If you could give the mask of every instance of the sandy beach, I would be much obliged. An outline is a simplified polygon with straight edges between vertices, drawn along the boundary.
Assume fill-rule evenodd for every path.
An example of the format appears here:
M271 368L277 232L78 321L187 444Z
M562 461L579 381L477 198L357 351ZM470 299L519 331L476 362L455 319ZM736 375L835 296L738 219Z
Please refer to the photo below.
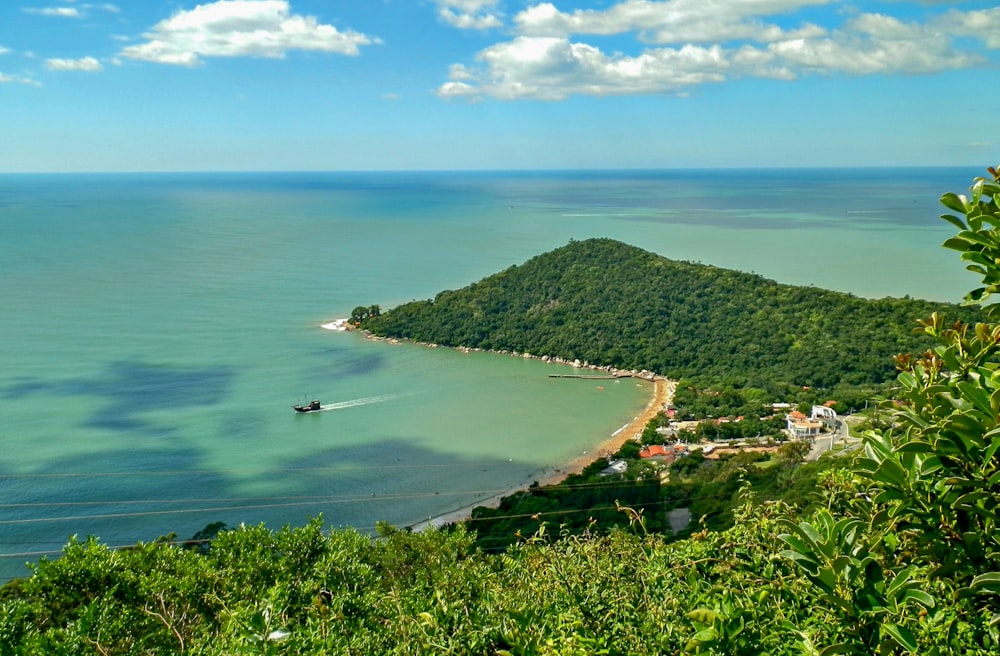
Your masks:
M495 507L499 505L501 499L527 487L536 481L541 485L551 485L561 482L567 475L579 473L588 465L599 457L605 457L614 453L627 441L641 435L647 423L659 412L665 409L671 403L677 383L657 376L653 379L654 392L650 401L642 412L600 444L591 452L585 452L565 465L545 471L541 476L491 497L426 520L413 525L411 529L419 531L430 527L438 527L469 519L474 508L482 506Z

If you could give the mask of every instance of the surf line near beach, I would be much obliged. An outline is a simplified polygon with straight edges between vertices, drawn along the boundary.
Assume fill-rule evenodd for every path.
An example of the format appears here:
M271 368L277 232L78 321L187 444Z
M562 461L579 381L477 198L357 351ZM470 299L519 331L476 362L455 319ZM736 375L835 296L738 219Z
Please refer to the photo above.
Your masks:
M540 477L504 491L496 495L427 519L409 526L413 530L418 531L465 521L471 519L473 510L478 507L497 508L502 499L527 488L536 482L541 486L553 485L562 482L567 476L580 473L587 466L598 458L607 456L616 452L629 440L641 435L649 421L671 404L677 383L660 376L653 376L654 391L651 399L644 410L632 420L617 430L606 440L597 446L593 454L589 455L585 452L565 465L545 470Z

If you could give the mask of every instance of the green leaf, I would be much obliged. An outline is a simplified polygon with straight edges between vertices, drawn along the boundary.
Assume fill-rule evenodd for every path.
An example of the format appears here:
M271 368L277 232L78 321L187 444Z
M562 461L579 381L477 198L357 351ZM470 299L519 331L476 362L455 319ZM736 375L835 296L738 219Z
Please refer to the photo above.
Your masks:
M959 218L953 215L947 214L941 214L940 218L950 223L960 230L964 230L967 228L964 222Z
M895 448L895 452L900 455L921 454L933 452L933 445L927 442L916 439L902 444Z
M883 628L895 641L898 644L908 651L913 652L918 650L918 644L914 635L907 628L894 624L886 624Z
M904 601L908 601L912 600L927 608L935 608L935 603L934 599L931 595L924 591L915 589L911 589L906 592L903 598Z
M708 628L698 631L691 639L700 643L707 643L715 641L718 637L717 631L714 628L710 627Z
M995 248L996 244L995 239L991 239L980 232L972 230L965 230L958 233L958 238L964 239L970 242L989 248Z
M980 491L974 491L962 495L951 504L953 508L965 510L970 510L977 501L989 498L992 498L992 495L986 492Z
M959 196L951 192L949 192L942 195L940 199L940 203L949 209L950 209L961 214L966 214L968 210L967 204L964 198Z
M914 568L911 566L901 570L894 576L887 589L887 594L894 596L898 593L899 589L908 583Z
M715 620L717 615L714 611L704 608L698 608L687 613L686 617L696 622L707 624L712 624Z
M1000 572L988 572L974 577L970 587L975 590L988 593L1000 594Z
M879 482L898 487L904 487L906 483L906 472L897 460L890 459L886 459L880 465L873 475L873 480Z
M941 244L943 247L963 252L970 250L971 245L967 240L956 237L951 237Z

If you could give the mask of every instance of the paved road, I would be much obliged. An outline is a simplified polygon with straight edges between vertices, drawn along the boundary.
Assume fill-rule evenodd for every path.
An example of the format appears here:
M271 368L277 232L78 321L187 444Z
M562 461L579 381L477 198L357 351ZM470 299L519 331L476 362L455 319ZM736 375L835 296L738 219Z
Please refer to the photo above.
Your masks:
M824 434L815 440L809 453L806 457L806 461L813 461L817 459L824 453L830 449L835 441L842 440L849 438L849 433L846 422L839 415L836 417L837 423L837 429L833 432L829 434Z

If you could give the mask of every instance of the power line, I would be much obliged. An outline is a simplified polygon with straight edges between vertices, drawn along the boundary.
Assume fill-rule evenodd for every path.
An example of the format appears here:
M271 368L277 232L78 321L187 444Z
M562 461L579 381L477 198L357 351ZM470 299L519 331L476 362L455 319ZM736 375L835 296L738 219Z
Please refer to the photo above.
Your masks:
M574 508L527 513L513 514L474 518L470 517L454 523L465 523L473 526L477 522L498 521L510 519L539 518L573 514L590 513L629 507L646 508L656 506L670 505L707 499L719 498L717 494L675 498L663 500L634 503L627 506L598 506L580 509ZM27 557L58 554L62 553L62 549L50 551L39 551L8 553L0 553L0 559L19 557ZM361 531L375 530L377 526L366 526L362 527L349 527L354 530ZM134 544L115 546L108 546L109 549L121 549L134 547ZM258 506L262 507L286 507L290 505L308 505L306 504L276 504L272 506ZM503 537L483 538L483 539L496 542L506 541ZM134 513L139 515L146 514L169 514L175 511L161 511L153 513ZM186 543L202 542L199 540L180 540L177 542ZM207 511L216 511L221 509L197 509L190 512ZM359 497L357 501L371 501L371 497ZM230 508L234 510L255 508L253 506ZM106 517L117 517L121 515L109 515ZM189 512L182 510L176 512Z
M57 472L0 474L0 481L7 479L85 478L107 478L137 476L188 476L201 475L224 476L228 474L241 472L276 473L345 471L368 471L412 469L472 468L495 467L502 465L519 465L523 463L490 461L477 463L424 463L389 465L377 465L359 464L288 468L266 468L260 467L229 468L221 470L139 470L112 472ZM540 468L539 473L546 471Z
M312 495L243 497L223 497L150 499L70 501L11 503L0 503L0 509L74 507L88 507L114 505L131 505L190 504L214 502L273 501L286 501L290 500L326 502L344 500L377 500L431 496L497 495L509 492L509 496L520 492L577 490L631 487L632 481L610 481L570 484L558 484L512 488L508 487L482 490L462 490L442 492L436 491L428 491L361 496L343 495ZM15 522L20 520L6 520L10 522Z

